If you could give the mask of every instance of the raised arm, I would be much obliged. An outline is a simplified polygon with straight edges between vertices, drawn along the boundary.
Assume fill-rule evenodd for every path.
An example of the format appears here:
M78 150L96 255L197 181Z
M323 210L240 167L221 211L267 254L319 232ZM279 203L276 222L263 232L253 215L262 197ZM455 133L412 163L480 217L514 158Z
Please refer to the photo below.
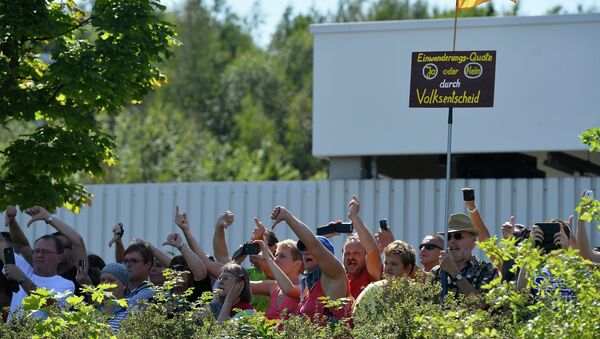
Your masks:
M350 220L351 220L360 240L360 242L366 253L366 264L369 274L376 280L381 280L382 272L382 263L378 245L374 236L367 228L359 216L360 203L357 197L354 195L348 205L350 209L348 216Z
M265 245L267 242L266 237L266 229L262 222L256 217L254 218L255 226L253 230L251 241L260 240L264 241ZM270 268L265 261L262 256L250 256L250 261L256 266L258 266L268 279L275 279L272 272ZM270 249L266 246L260 251L266 251L270 253Z
M188 219L186 213L180 214L178 205L176 211L175 223L182 231L190 248L202 261L206 268L208 273L211 277L215 278L219 277L221 269L223 264L216 262L211 261L201 247L195 238L192 234L189 225Z
M293 231L304 244L309 252L314 256L322 273L322 286L328 296L335 299L347 296L347 281L344 268L341 262L330 252L325 247L305 224L289 212L285 207L276 206L271 216L274 228L280 221L285 221Z
M42 220L54 228L68 239L72 244L72 257L74 263L84 262L84 267L87 267L87 262L88 258L85 243L81 235L70 226L56 217L52 216L47 210L39 206L35 206L24 211L31 216L31 218L28 223L28 227L34 222Z
M479 241L484 241L490 237L490 233L483 220L476 205L474 200L469 201L464 201L466 207L470 215L470 218L473 224L480 232L478 238ZM462 188L462 191L470 190L470 188Z
M122 238L124 231L123 224L119 223L112 228L113 238L109 242L109 248L115 243L115 262L121 263L124 257L125 253L125 248L123 243Z
M169 245L174 247L178 249L182 254L190 270L193 275L195 280L198 281L205 279L208 273L206 267L200 257L193 252L187 244L183 243L182 238L178 233L173 233L167 237L167 241L163 245Z
M147 242L145 242L151 249L154 257L165 267L169 267L172 257L155 246Z
M591 248L590 241L587 232L585 221L578 217L578 225L576 235L577 243L579 247L579 251L581 256L586 259L590 260L597 263L600 263L600 253L595 251Z
M5 222L5 226L9 227L9 232L12 239L13 245L16 251L21 254L26 261L32 266L32 255L33 251L31 246L27 238L23 232L20 226L16 220L17 211L15 207L8 205L6 211Z
M229 227L234 221L234 215L231 211L227 210L224 214L219 217L217 221L215 226L215 230L213 236L213 251L215 259L220 263L225 264L231 261L231 259L229 255L225 237L225 229Z
M270 252L263 241L257 240L254 243L258 243L261 248L264 261L267 264L283 294L290 297L299 299L301 292L298 286L296 286L274 261Z

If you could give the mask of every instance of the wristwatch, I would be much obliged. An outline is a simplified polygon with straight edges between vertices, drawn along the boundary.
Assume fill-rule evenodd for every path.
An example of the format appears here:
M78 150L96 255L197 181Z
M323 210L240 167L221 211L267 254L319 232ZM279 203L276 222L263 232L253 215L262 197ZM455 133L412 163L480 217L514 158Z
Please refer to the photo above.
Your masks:
M455 281L459 281L463 279L464 277L459 273L457 274L456 275L454 279Z
M47 224L50 224L53 219L54 219L52 215L48 217L49 218L45 220L46 225Z

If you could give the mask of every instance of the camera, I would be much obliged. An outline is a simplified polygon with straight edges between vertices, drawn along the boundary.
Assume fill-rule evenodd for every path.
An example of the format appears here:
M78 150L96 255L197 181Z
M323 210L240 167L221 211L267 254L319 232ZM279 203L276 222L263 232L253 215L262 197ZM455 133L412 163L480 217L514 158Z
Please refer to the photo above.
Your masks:
M258 244L254 243L245 243L233 253L232 258L234 260L239 258L245 255L255 255L259 253L260 251L260 247Z
M317 227L317 235L325 235L335 233L352 233L354 229L352 223L350 222L339 222L337 223L329 223L328 225Z

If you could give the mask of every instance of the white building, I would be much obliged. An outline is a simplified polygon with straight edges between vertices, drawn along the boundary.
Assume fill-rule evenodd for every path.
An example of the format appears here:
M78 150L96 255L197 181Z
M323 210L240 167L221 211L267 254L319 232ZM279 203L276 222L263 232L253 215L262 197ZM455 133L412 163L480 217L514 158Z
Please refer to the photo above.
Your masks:
M465 18L458 21L457 50L497 50L494 108L455 108L453 130L453 177L478 178L557 177L579 175L600 175L600 155L589 154L578 136L587 128L600 126L600 109L598 103L600 92L600 14L528 17ZM330 159L330 179L387 178L445 178L445 158L447 143L447 108L409 108L411 52L452 50L453 20L417 20L408 21L331 24L321 24L310 26L314 37L314 88L313 155Z

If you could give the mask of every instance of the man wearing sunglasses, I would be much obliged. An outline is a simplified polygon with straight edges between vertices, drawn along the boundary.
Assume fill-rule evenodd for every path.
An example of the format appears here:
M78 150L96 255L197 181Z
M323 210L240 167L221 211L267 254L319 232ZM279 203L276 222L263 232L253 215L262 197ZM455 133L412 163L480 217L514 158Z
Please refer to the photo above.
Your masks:
M473 226L469 217L463 214L452 214L448 222L448 253L440 252L439 265L433 268L430 275L433 282L441 282L441 270L446 272L448 291L452 291L466 295L471 295L480 294L482 291L481 287L488 283L496 277L498 273L496 269L492 264L483 262L472 255L472 252L475 247L475 243L479 234L479 230Z
M424 237L419 247L419 258L422 265L424 273L429 273L432 269L434 267L439 264L439 257L443 249L444 244L442 236L436 235L429 235Z

